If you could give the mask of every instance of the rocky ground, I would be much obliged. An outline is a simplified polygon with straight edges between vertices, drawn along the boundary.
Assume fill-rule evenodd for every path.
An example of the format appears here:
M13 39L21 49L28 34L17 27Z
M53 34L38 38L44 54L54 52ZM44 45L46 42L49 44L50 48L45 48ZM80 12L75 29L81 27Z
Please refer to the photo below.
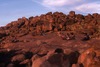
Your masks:
M61 12L57 12L51 13L53 12L48 12L47 14L43 14L39 16L31 17L27 18L23 17L18 19L17 21L13 21L5 26L4 27L0 27L0 67L100 67L100 14L97 13L85 15L86 16L79 14L75 14L75 12L74 11L70 11L68 15L64 14Z

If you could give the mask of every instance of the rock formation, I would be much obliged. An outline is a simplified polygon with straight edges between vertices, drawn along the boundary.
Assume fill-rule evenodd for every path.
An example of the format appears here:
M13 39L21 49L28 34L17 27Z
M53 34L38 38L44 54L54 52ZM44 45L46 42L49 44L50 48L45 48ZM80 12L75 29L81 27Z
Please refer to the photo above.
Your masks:
M77 14L75 14L75 11L70 11L68 15L65 14L61 12L57 12L51 13L53 12L48 12L47 14L43 14L39 16L32 17L26 18L25 17L19 18L15 21L13 21L5 26L1 27L0 28L0 67L100 67L100 14L97 13L85 15Z

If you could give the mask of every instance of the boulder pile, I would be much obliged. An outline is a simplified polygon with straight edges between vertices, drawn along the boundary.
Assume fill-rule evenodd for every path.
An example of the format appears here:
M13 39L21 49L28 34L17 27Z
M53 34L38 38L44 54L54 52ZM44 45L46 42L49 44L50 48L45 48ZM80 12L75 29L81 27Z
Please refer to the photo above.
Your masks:
M100 14L97 13L85 15L80 14L76 14L75 11L70 11L68 15L65 14L61 12L57 12L51 13L53 12L48 12L47 14L43 14L39 16L32 17L26 18L27 17L18 18L18 20L14 21L13 21L5 26L1 27L0 28L0 67L100 67Z
M61 12L57 12L51 13L53 12L48 12L47 14L43 14L39 16L31 17L27 18L23 17L18 19L17 21L13 21L5 26L6 27L1 27L0 30L0 38L6 35L7 34L9 34L9 36L11 35L12 37L15 33L17 37L18 36L23 36L28 34L29 33L33 35L43 35L44 33L52 31L52 32L59 31L73 31L83 33L87 33L93 35L93 37L95 36L99 37L97 36L100 36L100 26L99 28L100 24L100 14L95 13L91 15L92 14L84 15L86 16L79 14L75 14L75 12L74 11L70 11L68 15L65 14Z

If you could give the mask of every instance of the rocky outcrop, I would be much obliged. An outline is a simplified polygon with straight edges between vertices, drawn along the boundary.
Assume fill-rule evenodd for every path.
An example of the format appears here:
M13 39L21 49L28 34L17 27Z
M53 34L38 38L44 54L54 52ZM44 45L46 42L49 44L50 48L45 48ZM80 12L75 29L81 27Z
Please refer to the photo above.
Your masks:
M39 16L27 18L24 17L20 18L16 21L14 21L6 25L3 30L7 33L11 34L9 35L19 34L16 36L23 36L29 33L31 33L33 35L42 35L47 32L54 31L72 31L79 32L83 32L93 35L93 37L95 36L99 36L99 27L100 23L99 25L100 20L98 19L100 19L100 15L96 13L92 14L94 15L89 14L85 16L84 16L80 14L75 14L75 12L74 11L70 11L68 15L66 15L61 12L57 12L51 13L53 12L48 12L47 14L43 14ZM0 39L1 37L1 36L5 36L5 34L1 33L1 34Z
M97 64L100 64L100 59L98 57L96 51L95 53L95 49L94 51L91 47L91 49L89 49L82 53L79 58L78 63L82 65L84 67L98 67L99 65Z
M75 11L70 11L68 15L65 14L61 12L57 12L51 13L53 12L48 12L47 14L43 14L39 16L32 17L26 18L25 17L19 18L15 21L13 21L5 26L4 27L0 27L0 67L100 67L100 14L97 13L85 15L77 14L75 14Z
M42 57L39 58L34 61L33 60L32 67L42 67L40 66L47 67L52 67L50 66L55 67L71 67L74 62L75 64L78 57L78 53L76 52L72 52L68 55L63 53L63 50L58 48L59 49L56 49L54 53L50 54L48 53L46 56ZM77 56L76 57L76 55L77 55Z

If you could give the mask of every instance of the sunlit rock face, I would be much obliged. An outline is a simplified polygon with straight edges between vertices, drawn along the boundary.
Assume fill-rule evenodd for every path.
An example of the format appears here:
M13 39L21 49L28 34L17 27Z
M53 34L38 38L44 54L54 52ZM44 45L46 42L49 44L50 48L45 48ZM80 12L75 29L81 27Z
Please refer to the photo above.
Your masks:
M48 12L47 14L43 14L39 16L32 17L26 18L27 17L18 18L18 20L17 21L13 21L5 26L4 27L0 27L0 67L100 67L100 14L97 13L85 15L80 14L76 14L75 11L70 11L68 15L65 14L61 12L57 12L51 13L53 12Z

